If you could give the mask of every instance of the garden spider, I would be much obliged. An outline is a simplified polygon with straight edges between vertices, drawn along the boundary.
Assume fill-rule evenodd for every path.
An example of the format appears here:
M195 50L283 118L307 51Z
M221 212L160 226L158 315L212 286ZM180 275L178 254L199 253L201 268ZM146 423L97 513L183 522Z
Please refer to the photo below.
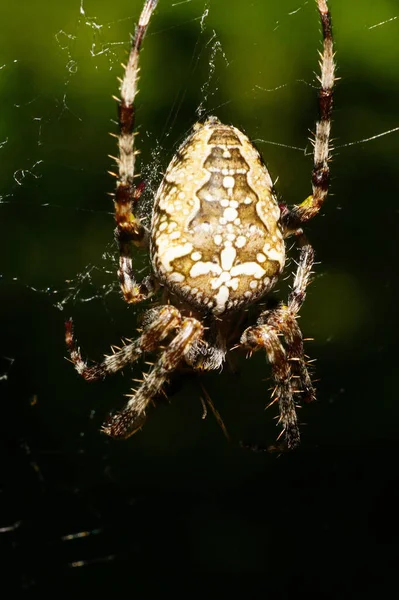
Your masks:
M195 124L192 132L179 148L167 169L155 198L150 231L145 228L135 213L144 185L135 183L135 98L137 91L140 47L158 0L146 0L134 36L118 99L119 128L116 190L114 196L116 227L115 234L120 254L118 275L125 302L135 304L162 290L162 303L156 304L145 313L141 333L137 339L129 342L99 363L88 366L75 343L71 319L66 324L66 341L71 360L79 374L89 381L100 379L132 363L145 353L160 350L159 357L137 389L132 391L124 408L103 425L102 431L113 437L127 438L143 425L147 408L169 377L183 361L196 372L222 368L228 351L239 345L250 353L263 348L270 363L275 384L271 402L277 402L285 447L291 449L298 445L300 438L296 410L297 401L313 401L315 394L305 362L302 334L297 323L298 312L304 300L315 255L302 230L302 224L318 213L328 193L330 149L329 145L334 79L334 60L331 20L326 0L316 0L322 26L323 42L320 65L319 118L316 125L312 179L312 194L303 202L288 209L286 205L278 205L270 176L258 152L245 134L231 125L224 125L215 117L208 117L204 122ZM265 296L275 285L285 266L285 238L295 236L301 248L289 301L267 310L259 306L256 324L249 326L239 335L236 328L243 325L246 309ZM133 263L135 245L150 248L152 274L140 282L136 281Z

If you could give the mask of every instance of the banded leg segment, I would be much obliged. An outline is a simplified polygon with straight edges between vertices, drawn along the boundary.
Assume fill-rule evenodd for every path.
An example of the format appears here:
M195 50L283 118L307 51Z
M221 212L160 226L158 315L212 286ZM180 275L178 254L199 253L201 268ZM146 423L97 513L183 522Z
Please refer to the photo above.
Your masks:
M251 327L245 330L241 338L241 344L251 350L258 350L263 348L266 351L268 359L271 364L273 378L276 384L273 395L272 402L278 403L280 417L279 420L283 428L283 432L288 449L292 449L299 445L300 440L300 436L296 412L296 407L294 397L294 391L292 387L292 374L290 364L285 350L280 342L278 335L274 328L266 323L255 327Z
M280 305L274 309L263 312L260 316L256 327L250 327L244 332L240 343L254 351L264 347L272 367L272 374L276 384L272 400L278 402L280 417L279 421L282 425L288 448L293 448L299 444L300 437L296 412L296 398L300 397L305 401L309 402L315 399L315 392L308 371L304 354L302 334L297 322L298 313L305 299L307 286L309 285L314 258L314 252L303 236L299 239L303 243L291 293L287 305ZM284 347L278 338L282 334L284 341Z
M320 54L320 74L318 78L320 85L318 100L319 108L319 119L316 124L315 138L313 142L314 149L313 153L314 163L312 174L312 195L299 205L295 205L282 216L282 224L287 236L292 234L304 222L312 218L318 213L326 198L328 193L330 175L329 162L331 158L330 136L333 101L333 91L335 80L335 68L331 17L326 0L316 0L321 21L323 37L323 50Z
M149 296L153 290L149 280L139 283L135 280L132 262L132 246L142 246L147 244L146 231L140 221L134 214L134 207L138 202L143 190L143 185L134 186L135 170L135 158L138 152L134 147L135 129L135 109L134 102L137 91L139 67L139 55L143 39L147 30L151 16L157 4L157 0L146 0L136 28L128 61L120 87L121 99L116 99L118 103L118 115L119 129L118 144L119 156L116 160L118 169L116 189L114 199L116 227L115 236L119 246L120 257L118 275L121 287L125 300L130 303L139 302Z
M310 402L316 400L316 395L307 367L304 353L302 333L297 322L298 313L305 300L307 287L311 281L311 277L314 260L314 250L307 241L303 238L303 243L291 293L288 300L288 309L286 312L286 321L282 331L286 339L288 357L291 361L291 366L294 374L297 378L299 383L299 392L301 392L301 398L306 402Z
M71 318L65 323L66 333L66 343L70 358L77 371L82 377L88 381L93 381L104 378L106 375L115 373L129 364L134 362L146 351L152 351L156 349L159 343L169 335L173 330L177 328L181 321L181 317L179 311L175 308L169 305L155 308L147 313L147 323L142 334L137 340L125 345L119 350L110 355L105 357L103 361L89 366L82 358L80 349L77 345L73 332L73 323Z
M163 352L151 371L145 376L141 385L129 398L128 402L123 410L112 417L109 422L103 425L102 431L111 437L126 438L135 433L144 423L146 408L155 395L159 393L162 387L170 375L179 365L194 343L203 336L203 327L199 321L193 318L185 318L182 322L179 330L175 337Z
M306 296L306 289L310 282L311 274L314 261L314 252L312 247L307 242L301 249L299 262L298 263L293 285L288 301L288 305L281 304L275 309L271 311L267 311L261 315L258 321L259 325L265 323L269 325L284 336L287 357L290 362L293 379L292 386L294 391L301 394L301 399L308 403L316 399L316 395L308 371L304 354L303 337L297 321L298 314Z

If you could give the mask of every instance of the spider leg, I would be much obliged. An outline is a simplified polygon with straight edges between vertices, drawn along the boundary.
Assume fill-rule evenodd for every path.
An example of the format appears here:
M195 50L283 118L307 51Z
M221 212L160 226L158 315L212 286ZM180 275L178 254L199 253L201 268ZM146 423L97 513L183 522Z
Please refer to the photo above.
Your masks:
M278 332L272 325L264 324L251 327L245 330L241 338L241 344L251 351L257 350L262 348L266 351L269 362L271 363L273 378L276 384L273 394L272 403L277 402L279 409L279 421L282 425L286 443L289 449L295 448L300 443L300 437L296 412L296 404L294 398L294 391L292 383L292 373L290 363L285 350L280 341L278 336Z
M151 16L157 4L157 0L146 0L136 28L128 61L120 87L120 99L116 98L118 102L118 116L119 128L118 143L119 157L115 159L118 169L118 174L110 173L117 177L117 181L114 199L116 227L115 236L118 243L120 256L118 273L121 289L126 301L130 303L138 303L153 293L154 285L150 278L138 283L134 276L132 261L132 246L142 246L147 245L147 233L139 218L135 216L134 210L143 190L143 184L135 185L135 158L138 153L134 146L135 130L135 107L134 102L137 91L139 68L139 55L143 39L147 30Z
M66 343L70 358L77 371L82 377L88 381L93 381L104 378L106 375L115 373L136 360L146 351L153 351L163 339L174 329L180 324L181 320L179 311L175 308L169 305L152 309L146 313L146 324L141 335L137 340L125 345L119 350L110 355L106 356L102 362L96 363L89 366L82 358L80 350L76 343L74 336L72 318L65 322Z
M112 437L126 438L133 434L142 426L147 406L153 397L158 393L169 376L177 367L193 345L203 334L203 327L199 321L194 318L184 318L178 332L174 338L163 352L151 371L144 376L144 380L138 389L133 392L123 410L112 417L102 428L103 432Z
M296 319L299 311L305 299L307 287L309 283L314 259L314 251L307 242L302 247L292 290L287 305L280 305L275 309L266 311L261 314L256 325L245 330L241 338L241 343L252 351L264 348L272 367L272 372L276 385L273 395L272 402L278 402L280 416L279 421L282 425L288 449L295 448L299 444L300 438L296 412L296 395L300 394L307 401L315 400L315 392L308 372L304 355L303 338ZM280 341L279 334L284 337L285 349Z
M331 157L330 136L333 101L333 89L335 81L335 69L331 18L326 0L316 0L321 20L323 36L323 50L320 54L320 68L321 72L319 77L320 87L318 99L319 109L319 119L316 124L315 138L313 142L314 150L313 149L314 164L312 174L312 195L299 205L295 205L289 210L284 207L285 211L282 216L282 224L285 235L291 235L304 222L312 218L318 213L326 198L328 193L330 175L329 162Z
M292 385L295 392L301 393L301 397L304 401L309 402L315 400L315 391L310 378L305 359L303 343L303 337L297 321L298 314L306 296L306 289L309 284L314 260L314 252L309 243L302 246L292 289L288 301L287 305L282 304L272 311L266 311L259 316L258 324L267 324L281 333L284 337L287 358L290 362L293 379Z

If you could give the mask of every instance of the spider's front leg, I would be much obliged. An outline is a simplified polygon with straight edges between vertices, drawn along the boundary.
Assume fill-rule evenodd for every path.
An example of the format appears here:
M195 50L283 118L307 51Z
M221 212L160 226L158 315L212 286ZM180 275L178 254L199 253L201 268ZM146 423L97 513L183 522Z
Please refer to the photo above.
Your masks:
M112 417L102 428L103 432L112 437L127 438L138 430L142 425L148 404L160 390L171 374L178 366L193 346L203 335L203 326L196 318L184 318L177 334L163 351L160 357L148 374L144 375L144 379L141 385L130 397L124 409Z
M307 402L315 401L315 391L310 378L305 359L302 334L297 321L298 314L306 296L306 289L310 282L314 258L314 253L313 249L303 236L301 240L303 244L300 251L300 257L294 279L292 290L289 296L288 305L280 304L275 310L262 312L257 324L267 323L284 336L287 357L290 362L293 379L293 386L296 392L301 393L301 399Z
M246 329L241 338L241 344L252 351L261 349L265 350L272 367L272 372L276 385L273 395L272 402L278 402L280 417L279 421L282 425L287 446L290 450L299 444L300 438L296 410L296 397L300 394L305 401L311 401L315 399L315 392L308 371L304 354L302 333L297 323L297 315L305 299L307 287L309 283L314 259L314 251L308 243L303 244L292 290L287 305L281 304L277 308L263 312L259 317L257 325ZM279 336L284 338L285 348L281 342Z
M115 236L118 243L120 256L118 273L121 289L125 299L129 303L136 303L142 301L154 292L154 281L149 277L141 282L137 282L134 275L132 260L132 247L148 246L148 237L146 229L135 214L135 209L143 190L143 184L135 185L135 158L138 153L134 146L135 134L135 107L134 102L137 90L139 67L139 56L141 45L149 24L150 18L157 4L157 0L146 0L133 39L132 46L120 88L120 99L116 98L118 102L118 116L119 128L118 143L119 157L115 159L118 169L118 174L110 173L118 178L114 197L115 215L116 225Z
M278 337L278 333L273 326L266 324L252 327L245 330L241 338L241 344L252 351L261 349L265 350L272 367L273 378L275 381L276 385L272 402L278 402L280 416L279 421L282 425L287 445L289 449L296 447L300 441L300 437L297 419L291 368L285 351Z
M88 381L93 381L104 378L106 375L115 373L137 360L144 352L153 351L158 347L159 343L169 335L171 331L177 328L181 321L181 317L179 311L172 306L167 305L151 309L146 313L145 322L142 334L134 341L125 345L120 349L105 357L103 361L98 363L94 363L89 366L82 358L81 353L74 336L72 318L65 322L65 337L70 359L79 374Z

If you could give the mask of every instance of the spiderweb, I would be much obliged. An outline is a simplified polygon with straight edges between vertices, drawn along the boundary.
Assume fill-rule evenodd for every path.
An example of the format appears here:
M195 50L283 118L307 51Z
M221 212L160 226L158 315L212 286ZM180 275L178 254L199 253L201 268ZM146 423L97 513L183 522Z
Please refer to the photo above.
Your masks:
M117 254L112 235L112 178L107 174L116 143L106 132L116 132L116 107L112 98L142 2L98 3L80 1L60 4L55 12L50 2L33 3L16 18L16 7L2 6L2 23L18 21L18 30L10 30L0 61L2 115L0 195L2 260L2 341L0 371L8 462L4 471L4 502L0 532L7 550L7 568L19 588L45 589L52 580L72 585L102 585L108 577L125 578L125 569L151 573L147 560L155 545L165 571L174 565L169 552L174 534L186 548L194 538L197 544L181 563L189 570L196 560L203 570L263 571L268 552L251 549L244 556L229 540L228 530L248 549L257 532L256 517L242 517L237 503L224 512L223 505L232 486L243 500L246 480L269 468L269 458L243 455L225 442L216 423L203 425L196 386L186 381L183 400L153 414L154 426L131 443L115 446L98 435L98 425L129 389L130 375L85 388L64 358L63 320L73 314L85 354L98 358L123 336L135 336L135 311L122 302L116 277ZM301 201L310 193L311 145L307 139L316 115L316 51L320 46L320 34L313 2L230 2L228 14L221 3L199 0L172 3L161 0L144 43L138 108L140 171L146 184L140 215L149 223L152 199L166 165L196 119L212 114L245 130L259 147L275 180L280 198L289 203ZM397 186L399 146L397 47L399 16L389 1L356 15L344 1L335 0L333 13L339 70L333 131L332 195L323 215L308 230L321 263L301 324L318 340L308 351L319 358L320 395L329 400L310 415L309 438L320 439L349 432L354 424L341 407L355 389L370 339L376 332L369 315L389 313L383 309L393 303L395 282L386 265L394 254L396 208L391 193ZM262 356L246 366L247 374L211 382L212 398L234 429L255 411L261 415L257 438L275 435L270 415L261 413L268 391ZM362 418L357 420L358 433L389 430L389 418L376 418L370 407L372 395L380 391L371 386L362 399ZM379 359L384 362L392 343L387 339L376 345ZM148 269L148 258L140 254L137 269L144 274ZM387 395L393 390L393 376L382 383ZM247 398L249 387L258 399L256 404ZM396 416L385 404L381 411ZM170 522L161 516L170 511ZM212 466L205 460L212 453Z

